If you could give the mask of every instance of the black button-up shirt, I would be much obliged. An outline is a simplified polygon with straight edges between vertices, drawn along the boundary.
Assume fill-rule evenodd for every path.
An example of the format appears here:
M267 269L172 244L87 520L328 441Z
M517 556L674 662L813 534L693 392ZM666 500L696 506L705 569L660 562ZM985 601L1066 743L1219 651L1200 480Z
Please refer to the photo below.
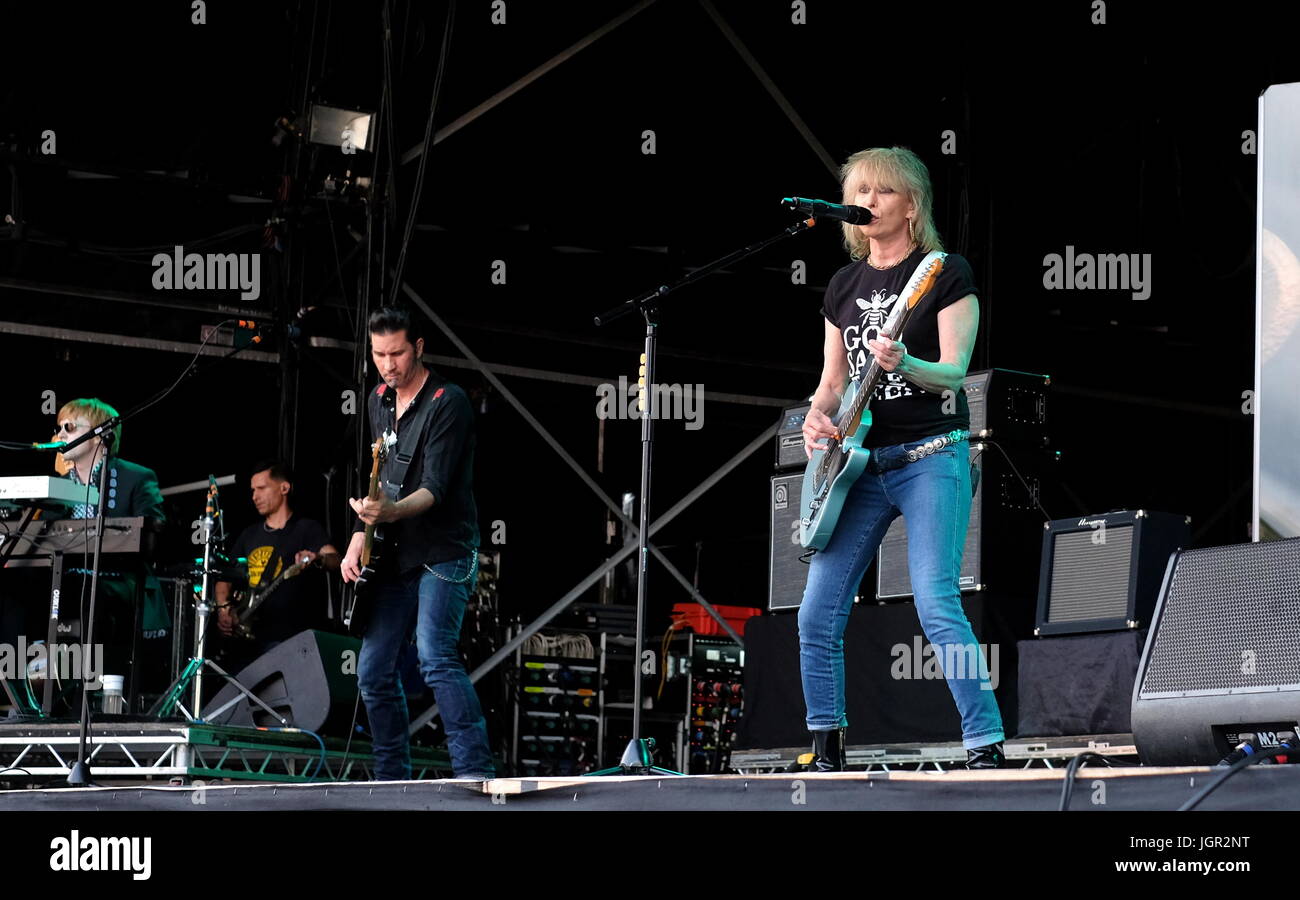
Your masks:
M474 416L471 402L464 391L429 368L427 380L408 410L396 421L391 389L382 384L369 394L368 411L372 440L378 439L387 431L396 430L397 441L379 470L388 496L397 501L424 487L435 497L433 507L416 516L378 526L384 537L384 567L393 565L392 554L396 555L395 571L402 575L420 566L462 558L476 551L479 540L477 511L472 491L473 456L475 445ZM429 423L417 432L418 411L429 408ZM400 472L399 457L411 457L403 477ZM364 524L358 519L353 531L364 530Z

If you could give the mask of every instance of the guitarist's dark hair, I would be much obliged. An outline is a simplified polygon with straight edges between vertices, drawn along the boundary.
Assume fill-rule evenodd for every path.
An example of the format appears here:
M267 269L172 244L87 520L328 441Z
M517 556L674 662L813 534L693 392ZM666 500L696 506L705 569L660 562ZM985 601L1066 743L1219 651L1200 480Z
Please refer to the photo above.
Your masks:
M378 308L369 315L368 326L370 333L384 335L399 332L405 332L407 338L413 346L417 340L424 337L420 321L412 312L411 308L404 305L397 305Z
M284 460L276 458L268 458L256 462L250 470L250 476L269 469L269 477L273 480L293 484L293 474L291 466Z

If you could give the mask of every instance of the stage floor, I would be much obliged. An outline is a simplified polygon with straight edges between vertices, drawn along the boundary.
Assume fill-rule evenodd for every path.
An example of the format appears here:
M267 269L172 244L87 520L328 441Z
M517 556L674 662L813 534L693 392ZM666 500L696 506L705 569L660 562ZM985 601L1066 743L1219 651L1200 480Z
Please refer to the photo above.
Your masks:
M0 792L0 811L241 810L245 811L326 810L517 811L600 810L756 811L765 810L1058 810L1063 770L1022 769L993 771L857 772L810 774L501 779L484 782L453 780L311 784L251 784L35 789ZM1071 805L1072 810L1175 810L1223 771L1205 767L1144 767L1116 768L1088 766L1079 772ZM1256 766L1239 773L1197 807L1208 810L1300 810L1300 766Z

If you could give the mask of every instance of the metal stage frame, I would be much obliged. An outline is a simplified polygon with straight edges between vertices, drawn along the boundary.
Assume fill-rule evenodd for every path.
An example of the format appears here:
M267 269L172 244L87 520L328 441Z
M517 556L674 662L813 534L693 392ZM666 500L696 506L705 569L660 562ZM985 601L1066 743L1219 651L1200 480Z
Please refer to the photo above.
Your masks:
M1084 752L1096 753L1119 765L1138 766L1138 752L1131 734L1108 734L1104 735L1008 739L1003 744L1008 769L1063 768L1073 758ZM849 771L874 772L907 771L941 771L965 768L966 752L960 742L940 743L899 743L850 746L845 750ZM789 773L799 755L809 753L810 747L765 749L732 750L731 767L741 774Z
M162 780L179 783L218 779L285 784L368 780L371 776L370 742L354 739L350 749L342 738L318 738L308 733L174 721L141 720L106 723L97 721L92 727L90 762L93 775L98 783L145 784ZM67 776L76 757L79 730L76 721L0 723L0 783L29 781L43 784ZM447 751L411 746L412 770L420 779L450 776L451 768Z

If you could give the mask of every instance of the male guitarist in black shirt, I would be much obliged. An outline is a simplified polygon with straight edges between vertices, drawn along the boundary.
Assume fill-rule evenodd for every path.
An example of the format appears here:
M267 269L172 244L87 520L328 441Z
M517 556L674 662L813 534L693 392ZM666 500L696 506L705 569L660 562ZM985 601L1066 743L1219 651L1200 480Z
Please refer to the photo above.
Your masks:
M410 779L407 708L399 677L399 659L414 630L422 677L433 690L448 738L448 746L456 778L492 778L494 767L480 703L459 656L457 640L477 569L478 525L471 485L475 442L472 406L465 392L422 365L424 341L408 308L384 307L369 317L372 357L382 382L369 397L368 414L373 438L397 437L380 470L383 489L378 499L351 499L359 519L341 567L345 581L356 582L360 577L366 525L376 526L376 572L366 574L362 614L367 618L357 676L373 737L374 774L377 780Z

